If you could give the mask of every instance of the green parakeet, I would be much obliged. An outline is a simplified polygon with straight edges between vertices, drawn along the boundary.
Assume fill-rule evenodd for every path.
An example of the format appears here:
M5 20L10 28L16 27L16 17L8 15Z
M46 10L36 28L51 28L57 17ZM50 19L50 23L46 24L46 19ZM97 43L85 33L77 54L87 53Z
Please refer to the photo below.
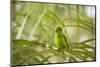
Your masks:
M62 30L61 26L56 26L55 31L55 45L58 50L66 50L70 47L68 47L68 43L66 38L63 32L63 28Z

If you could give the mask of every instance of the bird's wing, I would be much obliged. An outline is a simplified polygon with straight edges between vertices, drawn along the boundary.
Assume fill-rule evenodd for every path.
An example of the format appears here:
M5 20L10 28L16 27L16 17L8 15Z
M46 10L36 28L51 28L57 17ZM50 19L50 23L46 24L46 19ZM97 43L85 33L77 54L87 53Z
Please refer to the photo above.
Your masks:
M67 45L67 48L69 48L68 41L64 34L63 35L64 39Z

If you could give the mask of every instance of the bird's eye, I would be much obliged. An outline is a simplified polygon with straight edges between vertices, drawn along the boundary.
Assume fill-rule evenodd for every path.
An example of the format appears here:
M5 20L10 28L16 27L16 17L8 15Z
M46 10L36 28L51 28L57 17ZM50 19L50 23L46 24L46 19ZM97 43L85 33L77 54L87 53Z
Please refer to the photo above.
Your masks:
M54 31L57 32L57 30Z

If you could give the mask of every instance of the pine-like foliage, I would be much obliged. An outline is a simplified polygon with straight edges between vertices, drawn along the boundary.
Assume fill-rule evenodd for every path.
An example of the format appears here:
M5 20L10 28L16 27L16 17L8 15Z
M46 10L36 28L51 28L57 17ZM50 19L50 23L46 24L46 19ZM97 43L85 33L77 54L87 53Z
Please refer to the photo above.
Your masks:
M39 3L29 2L13 1L11 7L12 5L12 32L11 51L11 59L12 65L20 65L37 64L41 64L56 63L71 62L90 61L94 61L96 60L96 56L95 35L95 17L92 17L92 12L90 17L86 10L89 8L87 7L91 8L91 13L93 10L92 8L95 8L95 6L90 6L72 5L54 4ZM55 49L55 44L54 39L55 35L55 26L57 25L61 25L63 29L65 35L68 41L69 49L66 51L60 51Z

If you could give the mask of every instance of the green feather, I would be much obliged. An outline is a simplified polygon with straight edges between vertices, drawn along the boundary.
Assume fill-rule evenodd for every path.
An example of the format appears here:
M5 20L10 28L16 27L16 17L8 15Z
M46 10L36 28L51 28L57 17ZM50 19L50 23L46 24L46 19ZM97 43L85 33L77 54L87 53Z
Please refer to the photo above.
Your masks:
M67 50L68 48L68 44L67 39L64 34L62 28L59 26L57 26L55 30L55 44L57 48L57 49L61 49L64 50L62 49Z

